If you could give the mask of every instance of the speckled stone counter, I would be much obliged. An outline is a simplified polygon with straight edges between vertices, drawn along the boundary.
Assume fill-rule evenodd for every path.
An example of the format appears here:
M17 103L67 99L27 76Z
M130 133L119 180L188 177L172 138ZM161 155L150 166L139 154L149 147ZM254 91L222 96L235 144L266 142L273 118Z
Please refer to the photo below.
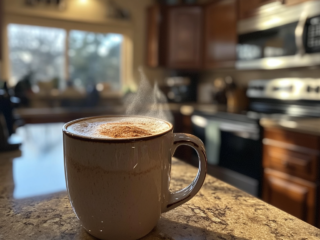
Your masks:
M153 231L142 239L190 240L207 239L235 240L264 239L268 240L277 239L296 239L303 240L320 239L320 230L253 197L210 176L207 176L205 183L200 192L191 200L185 204L173 210L163 214ZM74 239L86 240L95 239L84 231L72 210L67 195L65 191L38 197L32 197L18 200L13 198L14 182L12 162L9 158L0 157L0 239L11 240L21 240ZM190 183L196 174L197 169L178 160L173 160L171 189L180 189Z

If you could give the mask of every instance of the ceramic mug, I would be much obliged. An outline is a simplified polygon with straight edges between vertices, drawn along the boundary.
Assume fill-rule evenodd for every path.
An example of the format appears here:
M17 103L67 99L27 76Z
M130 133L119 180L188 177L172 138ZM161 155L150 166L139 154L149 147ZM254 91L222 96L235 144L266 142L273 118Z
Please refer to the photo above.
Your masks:
M164 121L169 125L170 129L160 134L138 138L114 139L103 139L83 136L68 132L68 126L80 121L98 118L94 117L71 121L63 126L64 156L66 184L70 201L74 211L81 223L83 228L90 234L101 239L123 240L138 239L149 233L156 225L161 213L168 211L190 200L200 189L205 179L207 163L205 149L202 141L193 135L181 133L173 133L173 127L171 123ZM197 151L199 159L199 168L197 176L189 186L179 191L172 193L169 189L172 156L179 145L188 145ZM111 121L113 117L108 117ZM126 118L128 116L120 116Z

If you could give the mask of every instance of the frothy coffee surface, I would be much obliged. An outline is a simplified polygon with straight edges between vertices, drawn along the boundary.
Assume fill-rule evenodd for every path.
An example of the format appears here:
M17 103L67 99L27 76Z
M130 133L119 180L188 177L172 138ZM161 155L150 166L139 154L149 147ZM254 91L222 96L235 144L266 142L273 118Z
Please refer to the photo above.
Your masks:
M165 122L161 120L157 119L141 117L112 117L108 118L98 118L80 121L68 126L67 130L72 133L83 136L98 138L132 138L145 137L154 135L162 133L170 129L170 126Z

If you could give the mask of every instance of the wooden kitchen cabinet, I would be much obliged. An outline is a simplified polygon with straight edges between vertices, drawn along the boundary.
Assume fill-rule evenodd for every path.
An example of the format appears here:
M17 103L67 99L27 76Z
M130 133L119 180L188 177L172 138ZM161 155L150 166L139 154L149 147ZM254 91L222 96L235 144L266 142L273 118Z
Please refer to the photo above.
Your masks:
M270 168L275 169L288 174L299 177L302 179L312 181L317 181L319 173L318 168L318 155L312 151L303 153L293 149L288 149L277 146L268 145L264 144L264 151L263 164L264 168Z
M280 209L296 217L313 225L315 225L316 217L316 202L317 188L316 184L306 181L300 179L293 176L269 169L265 169L264 172L263 199L263 200Z
M196 5L190 5L192 6L184 5L186 6L168 7L165 14L166 18L166 66L170 68L181 69L200 69L202 66L202 53L203 19L203 7Z
M206 68L225 67L233 67L236 59L237 31L237 0L222 0L220 1L211 3L205 6L204 41L204 63Z
M254 15L254 11L260 6L260 0L238 0L238 18L240 19L244 19L250 17Z
M164 67L176 69L201 69L203 65L203 7L200 5L189 5L163 6L155 5L147 8L147 45L146 62L149 67Z
M3 58L2 48L3 42L2 43L3 36L3 32L4 30L3 31L4 26L3 23L4 7L3 9L4 1L2 0L0 0L0 64ZM0 71L2 70L0 67Z
M266 4L274 2L279 2L283 3L284 0L260 0L260 6Z
M263 6L264 5L275 2L279 2L283 4L290 5L298 4L301 3L309 1L314 1L312 0L238 0L238 17L239 19L243 19L255 16L259 11L259 8Z
M158 5L154 5L148 8L147 9L147 15L146 19L147 25L147 39L146 43L147 47L146 56L146 64L151 67L155 67L160 66L162 62L161 48L162 26L161 28L162 14L161 10L162 8Z
M267 4L274 2L280 2L282 3L286 0L238 0L238 17L239 19L243 19L251 17L257 14L259 8L264 5Z
M320 142L320 140L318 136L296 132L286 130L278 128L266 128L264 134L265 139L268 139L276 141L281 144L283 145L290 146L294 147L295 146L299 148L300 150L302 146L306 151L310 152L310 150L319 150Z
M283 2L287 5L292 5L301 3L309 1L313 1L311 0L283 0Z
M201 5L194 5L160 6L156 5L147 9L147 52L146 61L148 66L153 67L165 67L180 70L199 70L220 67L234 67L236 56L237 34L237 0L219 0Z
M262 192L263 200L301 219L313 225L320 226L320 220L316 217L320 210L319 176L320 172L319 166L320 144L320 137L315 135L291 131L280 128L272 127L268 127L264 129L263 150L263 165L264 169L263 188Z

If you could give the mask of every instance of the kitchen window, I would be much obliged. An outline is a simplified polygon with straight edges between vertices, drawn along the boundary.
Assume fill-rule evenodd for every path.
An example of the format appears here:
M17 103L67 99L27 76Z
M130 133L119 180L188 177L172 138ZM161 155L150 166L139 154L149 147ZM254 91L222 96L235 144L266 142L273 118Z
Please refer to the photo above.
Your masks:
M9 60L10 65L9 70L10 81L13 85L30 73L33 72L32 83L54 81L59 89L65 88L67 81L71 82L76 88L83 89L90 85L97 86L104 86L114 92L120 92L122 85L121 76L123 64L122 57L122 49L124 38L122 34L114 33L103 33L75 30L69 30L61 28L46 27L30 25L16 24L8 24L8 30Z
M8 29L10 72L11 82L16 83L32 71L34 74L34 79L40 81L48 81L57 78L62 80L65 76L64 75L65 59L64 59L66 31L63 29L14 24L9 24Z
M75 85L80 87L84 87L90 84L108 83L109 87L114 90L120 90L121 86L120 82L121 76L121 47L123 40L122 35L110 33L108 34L100 34L89 32L72 30L69 34L69 48L68 52L69 60L69 76L72 81L74 81Z

